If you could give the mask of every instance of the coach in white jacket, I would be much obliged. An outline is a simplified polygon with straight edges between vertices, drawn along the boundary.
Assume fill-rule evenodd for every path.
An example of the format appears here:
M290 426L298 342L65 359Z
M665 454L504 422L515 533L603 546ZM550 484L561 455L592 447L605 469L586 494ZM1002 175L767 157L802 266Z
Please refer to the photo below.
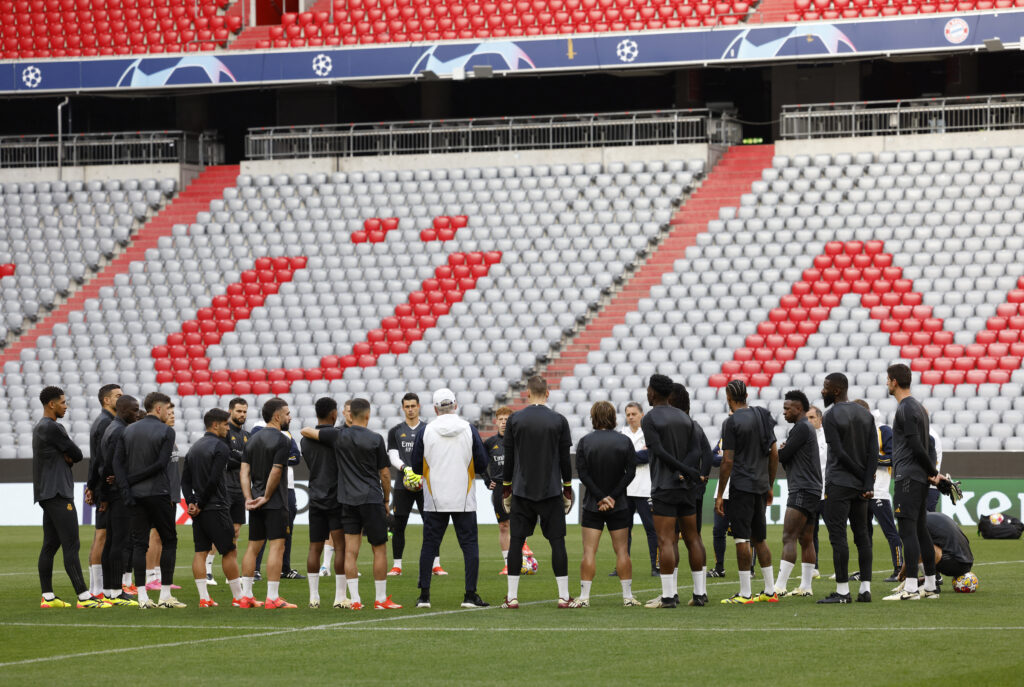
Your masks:
M421 486L424 492L423 523L423 540L420 557L418 608L429 608L432 563L437 555L450 518L463 553L465 568L465 596L462 608L487 607L476 592L479 563L475 492L474 485L475 474L485 474L489 456L477 429L456 414L458 407L452 390L442 388L433 393L433 403L437 419L423 426L416 434L410 462L414 471L422 476Z

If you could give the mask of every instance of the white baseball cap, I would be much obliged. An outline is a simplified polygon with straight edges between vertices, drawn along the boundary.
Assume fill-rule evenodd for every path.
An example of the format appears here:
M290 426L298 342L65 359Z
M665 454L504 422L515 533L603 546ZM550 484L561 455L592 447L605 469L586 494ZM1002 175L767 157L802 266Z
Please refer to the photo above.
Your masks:
M433 392L433 405L439 407L447 405L455 405L456 401L454 393L449 388L443 388Z

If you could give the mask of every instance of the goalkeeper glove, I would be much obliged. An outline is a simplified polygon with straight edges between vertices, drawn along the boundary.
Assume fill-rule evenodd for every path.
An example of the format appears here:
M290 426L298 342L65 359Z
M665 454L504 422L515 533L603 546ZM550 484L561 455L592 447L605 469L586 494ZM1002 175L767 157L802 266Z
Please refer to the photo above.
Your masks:
M503 507L507 513L511 513L512 487L510 482L504 482L502 490L502 503Z
M420 488L420 484L422 477L414 472L412 468L406 465L403 469L404 476L403 483L406 488L413 490L417 490Z
M575 499L575 496L570 483L563 484L562 497L563 506L565 514L568 514L572 507Z
M960 481L954 481L947 472L944 480L941 480L937 486L939 492L949 497L953 505L963 498L963 493Z

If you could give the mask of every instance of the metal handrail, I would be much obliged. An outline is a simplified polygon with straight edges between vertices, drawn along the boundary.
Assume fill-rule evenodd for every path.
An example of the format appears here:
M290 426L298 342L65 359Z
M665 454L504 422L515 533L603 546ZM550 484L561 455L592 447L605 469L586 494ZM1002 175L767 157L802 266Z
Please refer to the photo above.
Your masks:
M246 140L246 158L254 160L264 160L331 156L340 157L504 151L513 150L718 142L738 142L740 135L739 124L712 119L709 111L704 109L607 113L417 121L250 128Z
M223 163L223 146L216 132L145 131L141 132L118 132L63 134L61 146L59 135L0 136L0 168L57 166L59 156L64 166L93 165L172 163L206 165Z
M1018 128L1024 126L1024 94L979 96L798 105L784 105L781 112L780 135L782 139L797 139L941 133Z

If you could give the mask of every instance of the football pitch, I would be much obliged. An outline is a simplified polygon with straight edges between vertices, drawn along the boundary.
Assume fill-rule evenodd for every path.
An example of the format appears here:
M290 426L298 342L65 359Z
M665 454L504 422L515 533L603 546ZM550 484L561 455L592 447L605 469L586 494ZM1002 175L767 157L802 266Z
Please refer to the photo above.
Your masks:
M980 585L976 594L955 594L947 579L940 600L883 603L889 556L885 540L876 531L874 603L821 606L813 602L834 590L828 544L823 540L822 578L814 581L815 596L747 606L724 606L717 602L738 590L734 552L729 541L725 579L708 579L708 607L668 609L622 608L619 579L606 575L613 567L610 540L604 536L589 609L557 610L546 542L538 535L529 541L541 565L537 575L521 577L519 610L497 609L506 592L495 526L482 526L479 592L491 609L460 609L464 589L461 553L450 529L441 556L449 576L432 578L432 609L415 609L420 527L409 527L403 577L389 578L388 591L405 609L374 612L369 551L363 548L360 591L370 610L332 610L334 577L320 578L322 608L309 610L307 581L281 581L281 595L300 607L295 610L232 609L218 558L213 570L220 585L210 589L220 607L201 610L190 572L191 531L180 526L176 580L187 609L141 611L136 608L40 610L36 565L42 528L3 528L0 589L0 685L43 684L58 677L77 684L358 684L362 685L545 684L858 685L1019 685L1024 667L1024 594L1018 580L1024 559L1021 541L984 541L968 528ZM644 565L645 541L634 541L634 594L644 602L660 594L659 582ZM579 527L569 526L571 594L578 595L580 544ZM55 592L67 601L74 598L58 555L54 570ZM296 528L293 562L304 562L308 536L304 526ZM777 572L782 528L768 528ZM692 587L687 570L678 579L684 604ZM82 527L83 557L87 554L93 528ZM703 530L710 557L710 526ZM265 594L266 582L256 583L257 595ZM798 583L799 563L789 587Z

